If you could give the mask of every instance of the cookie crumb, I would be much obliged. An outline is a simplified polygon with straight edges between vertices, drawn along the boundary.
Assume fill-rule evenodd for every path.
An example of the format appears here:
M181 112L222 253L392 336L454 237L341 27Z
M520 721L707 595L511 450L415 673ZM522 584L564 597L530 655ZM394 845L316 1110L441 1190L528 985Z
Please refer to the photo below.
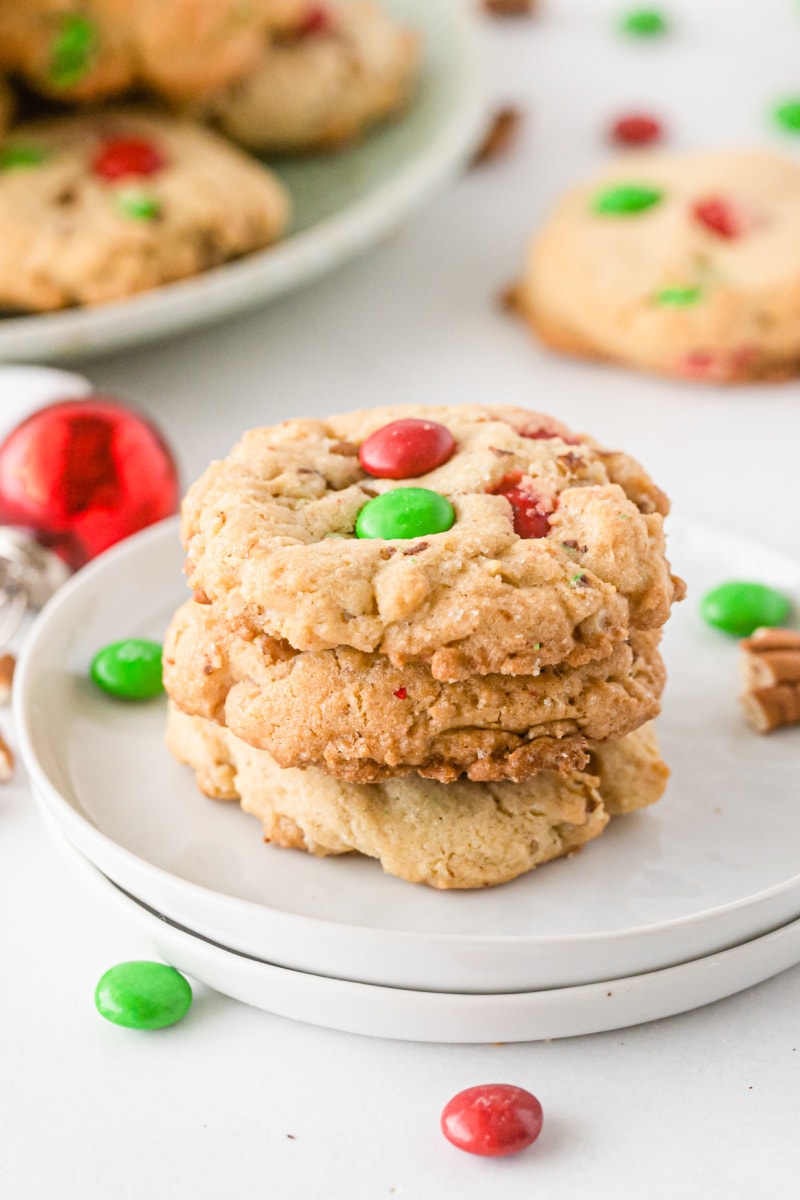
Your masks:
M0 656L0 704L4 705L8 704L11 698L13 680L16 663L16 659L14 655L7 653Z
M500 17L529 17L534 15L537 7L537 0L482 0L482 8L488 15Z
M496 111L482 142L472 160L472 166L480 166L503 157L511 148L517 136L522 120L522 114L520 110L511 106L505 106Z
M0 783L4 783L10 781L13 776L15 765L14 754L0 734Z

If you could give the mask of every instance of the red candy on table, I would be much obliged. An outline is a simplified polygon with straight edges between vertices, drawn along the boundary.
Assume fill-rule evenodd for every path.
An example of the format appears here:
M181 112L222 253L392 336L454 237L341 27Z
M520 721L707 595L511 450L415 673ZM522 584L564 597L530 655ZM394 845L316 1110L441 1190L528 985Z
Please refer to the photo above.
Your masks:
M543 1122L543 1110L537 1098L524 1089L509 1084L486 1084L466 1089L452 1098L444 1108L441 1118L441 1128L444 1135L454 1146L473 1154L490 1157L499 1157L517 1153L532 1144L539 1137Z
M393 422L377 430L362 443L359 452L359 459L364 470L375 477L394 479L407 479L422 476L447 462L454 452L455 442L449 430L439 423L415 418L408 418Z
M726 239L734 239L742 235L744 231L744 223L741 215L731 203L719 197L710 197L694 203L692 210L692 214L695 220L701 224L708 230Z
M630 114L617 120L611 128L611 138L615 143L625 145L646 145L660 140L663 134L661 123L655 118L642 114Z
M77 568L116 542L176 512L179 499L179 484L175 460L160 433L148 420L102 395L82 400L66 400L41 409L19 424L0 445L0 523L28 527L35 531L42 543L56 550L73 568Z
M92 164L94 174L107 181L112 182L125 177L145 177L156 173L166 166L166 159L154 144L143 139L132 137L110 139L102 144L96 154Z

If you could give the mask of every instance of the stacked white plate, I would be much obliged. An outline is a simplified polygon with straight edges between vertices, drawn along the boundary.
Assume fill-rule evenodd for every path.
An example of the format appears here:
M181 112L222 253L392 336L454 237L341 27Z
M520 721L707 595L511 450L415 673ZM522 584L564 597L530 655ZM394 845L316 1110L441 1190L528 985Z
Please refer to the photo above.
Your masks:
M475 892L438 892L386 877L376 863L353 856L326 860L263 845L259 824L232 805L212 803L197 792L191 773L172 760L163 744L164 703L124 704L99 693L88 680L88 663L103 644L129 636L162 637L172 612L186 597L176 522L168 522L132 539L86 569L58 594L33 629L14 685L19 736L37 799L85 874L150 934L160 956L221 991L286 1016L356 1032L417 1040L504 1041L566 1036L633 1024L692 1008L750 986L800 960L798 730L761 738L747 728L738 707L737 643L701 624L696 601L707 588L728 578L747 578L773 584L800 601L800 564L776 552L691 522L672 522L669 552L676 570L688 579L692 598L675 612L665 642L670 681L659 735L673 774L667 796L651 810L616 820L601 838L572 859L559 861L503 887Z

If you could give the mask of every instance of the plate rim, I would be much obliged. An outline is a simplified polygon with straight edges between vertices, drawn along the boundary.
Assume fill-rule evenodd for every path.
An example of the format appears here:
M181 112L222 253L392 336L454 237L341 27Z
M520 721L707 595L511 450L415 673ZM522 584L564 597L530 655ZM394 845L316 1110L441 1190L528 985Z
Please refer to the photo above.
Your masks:
M47 604L29 632L17 666L13 696L14 721L22 757L38 798L58 821L60 827L76 828L90 841L98 841L102 849L129 861L136 871L153 872L171 887L178 886L228 908L238 909L241 905L270 919L312 929L335 931L353 941L374 938L377 933L384 943L413 944L423 937L419 932L389 929L383 930L284 911L250 899L240 898L180 877L138 855L113 840L88 819L77 812L49 778L35 751L34 724L27 707L39 641L74 595L93 585L93 580L126 559L145 552L150 543L177 542L180 517L171 517L134 535L99 556L70 579ZM425 933L425 945L462 948L469 945L480 949L518 947L521 951L582 945L601 946L608 941L621 942L687 929L798 891L798 912L800 916L800 871L789 879L748 896L667 922L633 926L626 929L557 935L509 934ZM701 527L733 543L750 542L745 536L679 515L670 517L670 529L675 532ZM795 565L800 578L800 560L785 550L760 547Z
M431 137L403 168L341 211L282 241L196 275L97 306L82 306L50 312L12 316L0 320L0 362L11 363L75 360L173 336L250 311L315 280L359 254L412 214L467 162L485 128L489 105L488 77L477 15L456 0L424 0L424 7L435 4L448 21L448 56L457 66L458 96ZM165 329L164 322L177 314L177 319ZM265 263L273 268L263 279Z

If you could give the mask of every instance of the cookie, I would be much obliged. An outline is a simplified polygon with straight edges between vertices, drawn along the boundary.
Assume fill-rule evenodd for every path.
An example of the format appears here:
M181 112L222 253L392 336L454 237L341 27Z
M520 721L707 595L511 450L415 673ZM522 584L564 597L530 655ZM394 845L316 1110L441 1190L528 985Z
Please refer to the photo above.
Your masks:
M762 150L684 155L635 154L621 160L596 179L571 191L558 205L531 244L522 281L514 296L519 308L541 339L559 351L609 360L661 374L717 383L780 378L795 374L800 366L800 163Z
M239 143L259 151L280 152L329 150L355 140L373 125L399 113L408 104L419 67L419 38L395 22L391 16L371 0L344 0L320 7L318 21L297 35L272 39L255 70L219 94L211 96L201 112Z
M59 100L90 101L118 96L135 89L149 89L175 101L197 98L239 80L257 67L272 31L302 24L312 7L306 0L136 0L0 0L0 65L20 75L39 92Z
M340 778L364 784L411 773L449 783L463 774L475 781L524 780L540 769L579 771L587 762L586 741L620 738L657 715L665 674L657 648L660 631L633 632L630 643L620 642L607 658L574 668L545 667L536 675L483 675L453 682L436 681L427 665L418 662L395 668L385 656L347 649L299 652L266 636L243 636L230 632L219 620L213 608L190 601L177 612L164 643L164 685L182 711L219 722L251 746L268 751L280 767L314 766Z
M32 123L15 128L2 153L17 157L17 169L0 171L0 307L35 311L114 300L188 276L269 244L280 235L288 222L289 200L282 186L269 171L202 127L132 109Z
M479 888L504 883L548 861L575 851L602 832L610 818L604 804L605 775L602 760L597 759L598 776L577 772L566 777L554 772L541 772L526 783L439 783L414 776L368 785L343 782L317 770L281 770L266 752L254 749L214 723L183 714L173 707L169 714L167 740L171 753L195 770L200 790L214 798L239 800L243 809L262 821L266 841L322 856L356 852L379 860L386 873L439 888ZM615 802L627 812L654 802L664 792L666 768L659 775L651 768L637 775L636 764L642 757L647 764L658 754L652 731L646 728L619 743L617 761L630 764L623 800Z
M637 464L620 453L609 453L549 418L523 410L477 406L403 407L363 411L322 420L294 420L248 433L226 459L211 466L185 497L182 526L189 582L199 598L213 603L221 621L231 630L281 639L299 651L345 648L385 655L394 667L426 663L436 681L464 680L475 674L536 674L547 665L579 666L605 658L634 631L661 628L683 586L671 577L664 551L663 518L668 502ZM433 427L432 436L451 440L449 458L429 470L417 460L402 479L379 477L360 463L369 437L405 419Z

